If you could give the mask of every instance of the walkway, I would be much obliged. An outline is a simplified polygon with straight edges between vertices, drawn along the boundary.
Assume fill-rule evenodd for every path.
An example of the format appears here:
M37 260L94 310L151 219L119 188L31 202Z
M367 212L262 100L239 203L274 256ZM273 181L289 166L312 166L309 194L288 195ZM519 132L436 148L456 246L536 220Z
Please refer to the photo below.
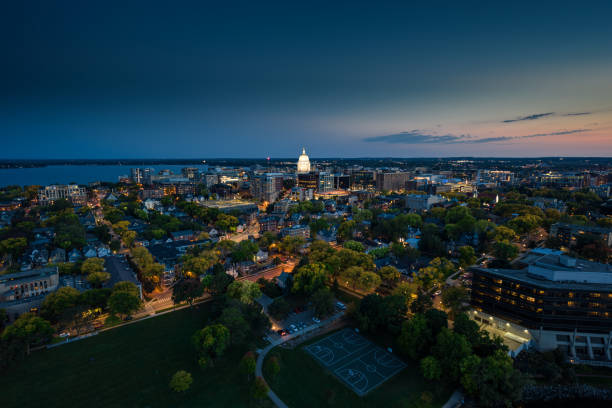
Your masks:
M277 346L295 338L320 328L335 321L343 316L345 312L339 312L329 318L324 320L317 324L308 327L295 333L284 336L277 340L272 342L262 350L258 352L258 354L255 373L257 377L261 377L266 382L262 372L263 364L265 357L269 351ZM268 396L278 408L289 408L272 390L269 386Z
M442 407L443 408L453 408L459 406L463 404L463 395L459 390L455 390L449 399Z

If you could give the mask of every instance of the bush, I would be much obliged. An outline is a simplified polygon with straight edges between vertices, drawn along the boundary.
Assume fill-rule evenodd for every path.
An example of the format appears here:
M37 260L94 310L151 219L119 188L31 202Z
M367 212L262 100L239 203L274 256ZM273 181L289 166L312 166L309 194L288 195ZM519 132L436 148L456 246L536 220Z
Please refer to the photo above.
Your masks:
M169 385L172 390L176 392L184 392L189 388L193 381L192 377L190 373L183 370L178 370L172 377L170 381Z

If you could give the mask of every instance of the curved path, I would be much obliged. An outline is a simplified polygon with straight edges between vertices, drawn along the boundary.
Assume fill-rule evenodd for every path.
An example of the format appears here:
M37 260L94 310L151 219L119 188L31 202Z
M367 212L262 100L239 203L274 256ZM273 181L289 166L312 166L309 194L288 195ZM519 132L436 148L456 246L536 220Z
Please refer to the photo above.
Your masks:
M317 324L308 327L295 333L284 336L277 340L272 342L262 350L258 351L258 357L257 357L255 373L257 377L261 377L265 381L262 371L263 363L268 352L275 347L290 340L332 323L343 316L345 312L339 312L329 318L324 320ZM272 390L268 385L268 396L278 408L289 408Z

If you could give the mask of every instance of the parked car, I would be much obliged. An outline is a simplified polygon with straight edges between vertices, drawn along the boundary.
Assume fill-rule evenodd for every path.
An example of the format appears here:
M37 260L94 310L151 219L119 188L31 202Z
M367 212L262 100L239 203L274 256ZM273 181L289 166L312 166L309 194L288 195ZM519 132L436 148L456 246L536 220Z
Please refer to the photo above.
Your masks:
M312 320L316 323L320 323L320 319L316 318L318 317L313 317Z

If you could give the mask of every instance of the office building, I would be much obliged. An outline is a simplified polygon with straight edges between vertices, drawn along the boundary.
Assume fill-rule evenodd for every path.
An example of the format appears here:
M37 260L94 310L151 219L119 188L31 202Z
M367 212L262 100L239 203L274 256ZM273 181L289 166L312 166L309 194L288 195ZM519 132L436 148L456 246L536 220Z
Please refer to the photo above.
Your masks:
M39 308L47 294L57 290L59 283L59 273L57 267L48 267L41 269L37 269L16 273L0 275L0 309L6 309L10 321L15 320L19 315L26 312L35 311Z
M539 350L544 351L559 348L573 358L584 360L597 360L612 361L610 346L612 342L612 266L571 258L558 251L538 249L531 252L521 260L528 266L520 270L471 268L473 275L471 303L476 311L477 320L485 324L492 324L503 330L507 326L523 328L523 337L531 339Z

